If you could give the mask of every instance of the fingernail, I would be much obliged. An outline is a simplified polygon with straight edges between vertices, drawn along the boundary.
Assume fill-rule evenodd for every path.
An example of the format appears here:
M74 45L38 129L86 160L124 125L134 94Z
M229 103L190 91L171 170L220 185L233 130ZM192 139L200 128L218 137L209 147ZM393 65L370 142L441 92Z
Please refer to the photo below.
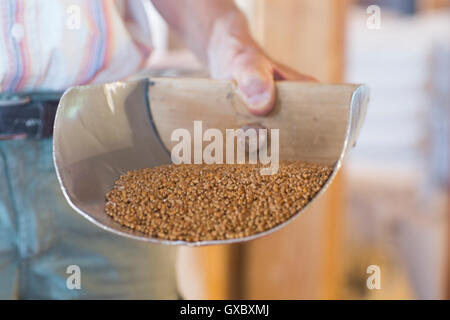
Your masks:
M267 111L268 105L270 102L272 97L271 96L270 92L265 91L263 93L250 96L246 96L246 101L250 108L255 111L260 111L262 112Z

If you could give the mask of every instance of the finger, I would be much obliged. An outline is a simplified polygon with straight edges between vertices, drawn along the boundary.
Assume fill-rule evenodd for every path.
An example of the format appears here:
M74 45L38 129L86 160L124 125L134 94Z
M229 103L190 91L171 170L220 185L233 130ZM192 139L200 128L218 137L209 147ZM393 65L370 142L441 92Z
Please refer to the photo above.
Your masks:
M264 59L253 59L250 56L246 57L239 57L234 65L232 74L245 101L250 112L256 115L265 115L271 111L274 105L275 97L275 90L272 67L270 63Z
M266 75L257 73L250 71L244 71L240 72L236 72L234 77L250 112L256 115L265 115L269 113L273 107L275 98L275 90L272 75Z

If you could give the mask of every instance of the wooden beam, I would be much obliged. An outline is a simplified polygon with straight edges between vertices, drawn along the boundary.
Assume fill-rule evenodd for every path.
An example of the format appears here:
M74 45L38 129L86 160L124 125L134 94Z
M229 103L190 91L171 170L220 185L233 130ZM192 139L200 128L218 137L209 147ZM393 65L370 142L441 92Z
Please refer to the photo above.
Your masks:
M294 299L339 298L338 290L341 279L340 253L344 207L343 195L345 186L344 178L341 173L326 194L306 212L286 227L272 235L243 245L243 297L250 299ZM345 18L348 2L339 0L281 0L277 1L267 0L240 0L239 3L247 14L255 37L271 57L304 73L310 74L325 82L342 82L344 64L345 26Z
M182 297L186 299L234 299L238 298L241 291L240 287L240 273L238 270L238 264L240 260L238 256L239 252L239 245L222 245L220 246L194 247L179 247L177 258L177 281L179 290Z
M440 9L445 9L450 7L450 0L418 0L417 3L418 8L417 12L427 12Z

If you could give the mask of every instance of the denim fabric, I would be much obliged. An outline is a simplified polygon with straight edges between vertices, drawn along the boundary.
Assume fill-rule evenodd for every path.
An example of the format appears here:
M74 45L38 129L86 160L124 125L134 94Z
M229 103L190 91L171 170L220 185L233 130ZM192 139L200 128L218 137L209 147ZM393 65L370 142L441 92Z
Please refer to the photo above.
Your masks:
M175 280L175 248L166 246L150 244L128 239L108 233L90 223L74 211L66 202L59 187L53 165L51 139L37 141L29 140L0 141L0 299L107 299L111 298L124 299L178 299ZM73 264L80 268L81 289L69 289L65 283L70 275L67 268Z

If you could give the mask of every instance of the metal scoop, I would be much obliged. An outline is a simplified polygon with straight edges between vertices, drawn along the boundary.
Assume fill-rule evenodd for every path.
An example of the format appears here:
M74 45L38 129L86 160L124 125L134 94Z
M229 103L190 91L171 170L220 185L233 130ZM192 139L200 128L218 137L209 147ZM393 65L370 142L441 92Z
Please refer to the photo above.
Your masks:
M130 238L157 243L194 246L212 244L226 244L250 240L266 235L279 229L288 223L304 209L285 222L268 231L237 239L191 242L156 239L124 227L107 216L104 210L106 193L111 189L115 180L129 170L152 167L171 163L170 151L173 144L171 134L177 127L192 130L194 120L202 120L204 128L236 129L252 123L270 129L279 128L279 160L298 160L335 166L332 175L313 200L317 199L332 182L342 164L345 154L355 143L366 112L368 101L368 88L362 85L333 85L284 81L276 83L277 93L275 109L265 118L250 115L233 81L189 78L148 78L140 80L99 85L75 87L67 90L61 99L55 121L53 147L55 168L63 192L68 202L78 213L105 230Z

